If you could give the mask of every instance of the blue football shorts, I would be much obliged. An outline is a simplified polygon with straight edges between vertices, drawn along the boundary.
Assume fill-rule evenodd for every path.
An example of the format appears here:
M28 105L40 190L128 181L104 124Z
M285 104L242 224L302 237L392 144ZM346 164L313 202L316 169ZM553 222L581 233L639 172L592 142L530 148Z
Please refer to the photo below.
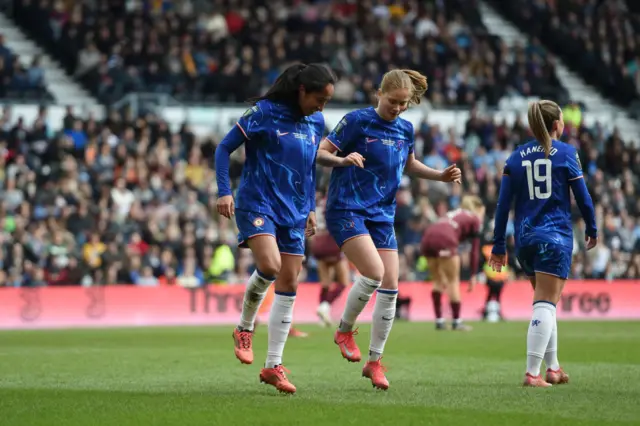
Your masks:
M371 237L376 248L380 250L397 250L398 247L394 227L392 222L370 220L363 215L350 211L326 211L325 217L327 228L339 247L342 247L345 242L358 236L367 235Z
M305 227L282 227L277 225L268 215L252 212L237 210L235 212L237 226L239 230L238 239L238 247L248 248L247 240L262 235L270 235L275 237L280 253L300 256L304 256L305 250Z
M527 276L534 277L536 272L549 274L565 280L569 277L572 261L572 247L565 246L551 243L539 243L519 248L516 251L517 259Z

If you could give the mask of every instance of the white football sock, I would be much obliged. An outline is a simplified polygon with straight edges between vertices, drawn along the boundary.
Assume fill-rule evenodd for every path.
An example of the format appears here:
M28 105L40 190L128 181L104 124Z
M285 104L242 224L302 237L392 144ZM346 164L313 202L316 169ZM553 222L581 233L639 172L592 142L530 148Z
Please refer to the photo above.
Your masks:
M529 325L527 340L527 373L533 376L538 376L540 373L540 369L543 358L550 339L555 322L555 315L556 307L552 303L544 301L535 301L533 307L532 319Z
M357 318L369 301L375 291L379 288L381 281L377 281L363 276L358 276L349 292L340 325L340 331L343 332L351 331L355 323Z
M378 289L373 313L371 335L371 340L370 344L369 361L377 361L381 357L395 318L398 290Z
M268 347L265 368L273 368L282 363L282 356L292 322L294 304L296 296L296 293L286 293L276 292L270 313L268 329Z
M558 349L557 324L557 320L556 311L554 311L554 320L553 329L551 334L550 339L545 352L544 359L547 369L558 370L560 367L557 355Z
M259 309L269 287L273 282L276 279L272 277L265 277L256 269L251 276L247 284L243 300L243 305L239 327L242 329L251 331L254 327L254 323Z

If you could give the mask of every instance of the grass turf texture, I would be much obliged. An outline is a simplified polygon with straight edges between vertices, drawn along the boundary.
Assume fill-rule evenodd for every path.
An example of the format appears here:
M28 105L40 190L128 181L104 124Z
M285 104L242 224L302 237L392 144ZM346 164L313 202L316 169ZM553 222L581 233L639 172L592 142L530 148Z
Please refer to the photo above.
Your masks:
M571 384L545 389L524 389L520 385L524 372L527 323L476 324L473 332L436 332L431 324L397 322L394 326L385 356L391 388L386 392L374 390L369 381L361 377L362 364L349 364L332 341L332 330L308 326L300 327L312 335L305 339L290 339L285 352L285 366L293 371L289 376L298 389L296 396L279 395L273 387L259 384L258 374L266 353L267 329L259 326L254 345L256 362L250 366L241 365L234 357L230 327L160 328L0 332L0 425L8 425L314 425L521 425L595 425L640 424L640 322L561 322L559 326L560 361L571 376ZM364 354L368 347L369 327L363 326L357 339Z

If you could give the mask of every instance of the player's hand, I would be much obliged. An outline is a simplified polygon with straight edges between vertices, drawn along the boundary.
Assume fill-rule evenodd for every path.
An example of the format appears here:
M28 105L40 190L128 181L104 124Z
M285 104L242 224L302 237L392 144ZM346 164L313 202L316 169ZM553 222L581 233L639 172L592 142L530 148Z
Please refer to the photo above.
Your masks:
M307 220L305 231L305 237L310 237L315 235L317 231L317 227L316 216L315 212L310 212L310 213Z
M494 270L492 271L501 272L502 268L506 263L505 264L506 255L492 254L489 260L489 265Z
M235 213L235 208L234 201L232 195L228 195L218 198L216 205L218 213L225 217L230 219Z
M361 168L364 168L364 161L365 161L364 157L360 154L356 152L353 152L348 155L342 159L342 163L343 167L354 166Z
M456 167L456 164L452 164L442 171L440 175L440 180L443 182L453 182L461 184L462 174L460 169Z
M585 235L586 249L589 250L593 249L597 244L598 242L598 238L593 238Z

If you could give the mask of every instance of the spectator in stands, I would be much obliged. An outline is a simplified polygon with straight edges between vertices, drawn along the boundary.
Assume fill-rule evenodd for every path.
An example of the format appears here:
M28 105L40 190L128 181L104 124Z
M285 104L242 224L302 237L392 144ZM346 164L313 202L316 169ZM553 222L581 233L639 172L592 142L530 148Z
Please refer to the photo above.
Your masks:
M51 54L61 60L68 72L80 79L92 93L106 103L116 102L126 94L136 91L170 94L183 102L208 100L238 102L268 86L289 61L326 62L340 72L341 80L336 89L336 101L347 103L369 103L380 75L392 68L410 68L419 70L430 77L429 99L435 106L464 106L484 98L488 104L495 105L502 96L513 92L525 95L567 97L555 74L555 64L539 43L508 48L496 37L489 35L481 20L476 0L449 0L445 2L423 2L416 0L401 2L322 2L307 0L289 6L269 1L231 2L167 1L162 8L144 8L144 2L132 3L130 8L107 7L106 3L42 2L14 0L14 19L30 34L46 46ZM188 2L189 7L177 9Z
M555 0L551 2L533 2L529 0L490 0L495 7L531 35L539 38L546 46L564 59L570 67L587 81L600 89L603 94L626 106L640 97L640 71L638 59L640 55L640 45L637 35L640 30L637 0L590 0L579 2L568 0Z
M45 86L45 78L40 56L35 56L32 60L30 64L25 64L21 58L14 54L12 50L6 45L4 35L0 34L0 98L18 100L22 99L41 100L50 99Z

